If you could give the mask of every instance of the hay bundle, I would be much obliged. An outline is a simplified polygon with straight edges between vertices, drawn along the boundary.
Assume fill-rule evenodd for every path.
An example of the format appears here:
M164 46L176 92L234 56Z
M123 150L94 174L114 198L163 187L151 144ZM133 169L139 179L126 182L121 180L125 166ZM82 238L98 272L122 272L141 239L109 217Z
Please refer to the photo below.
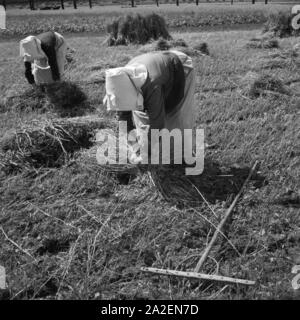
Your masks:
M293 28L291 23L293 16L291 13L287 12L279 12L277 13L271 13L268 18L265 24L264 23L263 33L267 32L272 34L277 37L281 37L296 36L300 35L300 30L296 30Z
M265 74L261 75L254 72L248 72L240 81L240 82L244 88L243 89L244 93L248 95L252 98L256 98L263 94L269 93L278 94L290 94L288 88L284 85L283 81L271 75Z
M274 51L276 52L272 52L267 55L262 57L262 59L258 62L256 67L260 69L265 69L286 68L294 68L299 66L300 64L299 54L297 50L298 49L292 48L291 49L279 50Z
M154 13L143 16L139 14L133 15L128 15L124 18L120 18L107 25L107 32L109 35L107 42L108 46L119 45L127 45L131 43L136 44L144 44L148 42L153 39L156 40L160 38L168 40L172 38L168 32L164 18Z
M278 58L272 59L266 59L268 58L258 61L257 65L255 65L255 68L260 69L281 69L288 68L290 65L291 64L287 61L283 59Z
M264 49L279 48L279 43L277 39L273 39L265 38L261 37L263 38L252 38L246 45L247 48L256 49Z
M206 201L214 203L218 200L225 201L238 192L249 172L249 169L222 168L214 163L207 163L203 173L197 176L189 176L185 175L185 167L180 165L169 165L153 166L149 167L150 175L155 186L166 200L170 202L185 206L197 206Z
M162 38L161 37L158 41L154 42L154 49L157 51L164 51L169 50L172 46L170 42Z
M31 88L22 87L18 86L13 86L6 94L6 96L3 101L4 107L7 110L24 111L28 111L28 112L36 110L42 111L46 109L49 105L47 98L43 92L41 87Z
M181 38L179 39L174 39L170 41L172 47L188 47L187 43L182 39Z
M195 56L207 55L203 52L192 47L188 47L186 43L185 42L184 46L179 46L180 42L174 41L168 41L164 39L160 39L156 41L151 41L151 42L141 47L139 50L140 53L146 53L156 51L160 51L175 50L180 51L192 57Z
M97 151L100 145L96 145L88 149L80 151L76 156L76 162L80 163L85 167L96 172L96 171L100 171L114 176L116 175L119 176L123 174L126 175L130 175L135 176L137 175L139 171L139 167L138 165L130 164L131 163L123 164L100 164L97 160Z
M206 42L199 42L195 44L192 47L193 49L198 51L206 55L210 55L209 54L208 46Z
M119 136L118 132L111 129L106 128L106 129L101 130L101 137L97 137L96 141L96 145L92 148L86 151L82 152L80 158L85 162L92 166L96 166L100 168L104 171L111 173L122 173L135 174L140 171L146 171L149 165L139 164L134 164L130 162L129 158L132 151L132 146L128 142L122 143L119 142ZM109 150L105 153L105 157L108 162L105 164L99 164L96 158L97 149L102 146L105 142L107 148L109 144ZM120 154L127 155L127 163L120 163Z
M71 82L66 81L62 82L57 82L46 86L46 93L47 97L52 105L53 105L57 108L66 109L71 109L80 105L84 103L87 99L86 95L78 85Z
M188 47L176 47L172 48L172 49L180 51L191 57L193 57L204 56L208 54L204 53L201 51L194 48Z
M2 169L9 172L17 169L21 170L24 166L37 167L56 167L61 165L77 150L81 148L87 148L92 145L96 130L103 128L108 125L102 118L86 117L81 117L77 118L63 119L57 120L33 121L32 123L23 125L16 130L8 132L0 141L0 146L2 153Z
M41 86L37 86L29 88L17 86L13 87L7 94L4 100L5 109L9 110L26 111L30 111L37 110L43 112L51 109L58 113L61 116L74 116L84 114L89 107L86 94L82 90L77 84L67 81L62 82L57 82L49 85Z
M67 47L66 54L66 60L67 64L71 64L71 63L75 62L74 53L75 55L75 49L71 48L72 47Z
M86 94L83 91L79 85L68 81L54 83L46 86L45 87L45 95L49 106L51 106L61 117L65 117L80 116L85 114L87 110L89 110L91 106L88 103Z
M272 52L268 54L268 57L274 59L278 58L285 59L295 59L299 57L299 51L298 53L297 48L292 48L283 50L279 50Z

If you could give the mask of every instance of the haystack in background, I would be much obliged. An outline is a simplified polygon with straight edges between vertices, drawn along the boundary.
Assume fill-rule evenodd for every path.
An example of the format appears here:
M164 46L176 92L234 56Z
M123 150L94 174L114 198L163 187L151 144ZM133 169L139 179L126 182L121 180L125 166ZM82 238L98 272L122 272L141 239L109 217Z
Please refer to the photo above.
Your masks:
M174 47L188 47L188 45L183 39L179 38L180 39L172 39L170 42L171 46Z
M65 56L67 64L70 64L75 62L75 58L74 57L75 52L76 52L74 48L68 47L67 46L66 54L66 58Z
M209 55L210 54L208 48L208 46L206 42L196 42L192 47L193 49L198 51L206 55Z
M278 40L273 38L273 39L261 37L262 38L253 38L248 41L246 45L247 48L256 49L264 49L279 48L279 44Z
M290 94L290 90L284 83L282 80L274 76L267 74L259 74L255 72L250 71L243 77L239 78L239 85L243 94L247 95L251 98L256 98L262 95L270 93L270 94L279 95L283 94L288 95Z
M107 41L108 46L118 45L139 44L144 44L152 40L156 40L160 38L169 40L172 38L169 33L165 22L164 18L154 13L146 15L143 16L139 14L133 15L128 15L124 18L119 18L111 23L107 25L107 32L109 35Z
M280 12L276 13L272 13L269 15L267 20L265 24L264 23L263 33L269 33L273 35L274 36L282 38L283 37L295 36L299 36L300 34L300 30L296 30L293 28L291 23L293 16L291 13L287 12Z
M10 173L16 170L21 170L25 167L56 167L61 165L77 150L81 148L88 148L92 146L95 138L95 133L97 129L101 129L110 125L101 118L91 117L80 117L76 118L38 121L33 121L29 124L25 124L15 130L9 131L0 141L0 145L2 156L0 162L1 169L8 173Z
M172 46L170 42L166 40L161 38L161 39L158 40L153 43L154 47L155 50L160 51L164 51L169 50Z

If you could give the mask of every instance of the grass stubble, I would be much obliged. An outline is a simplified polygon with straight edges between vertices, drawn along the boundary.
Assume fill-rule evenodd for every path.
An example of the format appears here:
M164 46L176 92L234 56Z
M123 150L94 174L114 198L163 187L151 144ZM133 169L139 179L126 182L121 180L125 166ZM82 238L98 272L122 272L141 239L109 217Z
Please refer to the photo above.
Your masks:
M189 188L183 182L177 195L171 183L177 179L176 174L164 176L165 190L170 198L165 199L153 183L149 174L143 171L137 172L123 183L116 173L111 174L85 160L86 150L78 150L57 167L42 166L25 168L12 174L1 173L0 188L1 212L0 216L1 262L6 268L9 292L12 299L197 299L261 299L300 298L290 285L292 266L300 263L299 248L299 98L300 86L295 80L299 75L296 63L287 63L282 66L262 69L259 64L263 57L276 54L286 61L290 56L286 54L299 39L295 38L279 39L279 48L246 48L245 42L257 36L256 31L232 31L220 33L189 33L183 37L190 48L196 41L207 43L210 55L193 56L197 75L196 104L198 109L197 128L204 128L206 141L218 145L215 149L206 151L204 173L201 180L193 181ZM115 48L102 45L104 37L75 37L67 39L75 50L74 57L76 63L68 66L66 78L69 82L78 83L92 109L87 108L85 113L90 117L101 117L107 124L113 122L113 116L104 110L102 103L104 88L101 73L107 66L124 64L140 49L139 45L120 46ZM27 99L22 96L28 87L20 76L21 63L14 56L18 46L16 42L1 42L0 47L8 54L1 57L2 67L4 81L1 85L2 96L1 135L38 120L42 123L57 121L59 115L51 107L39 108L35 104L46 105L41 99ZM186 271L193 270L211 236L248 172L254 160L261 162L259 172L250 183L238 205L231 220L226 226L204 268L204 272L249 279L258 281L254 287L226 286L216 283L192 281L142 274L138 267L147 266ZM289 94L276 93L276 86L254 96L249 95L242 80L249 71L278 79L289 89ZM207 199L194 204L190 200L191 196L201 198L199 192ZM17 107L26 101L32 101L29 106ZM173 38L182 38L182 34L172 34ZM180 196L187 201L178 202Z

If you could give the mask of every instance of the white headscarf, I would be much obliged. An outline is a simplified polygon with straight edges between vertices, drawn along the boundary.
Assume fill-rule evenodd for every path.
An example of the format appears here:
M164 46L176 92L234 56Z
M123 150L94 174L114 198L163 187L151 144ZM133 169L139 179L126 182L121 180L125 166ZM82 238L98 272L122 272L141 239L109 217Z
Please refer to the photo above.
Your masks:
M48 58L44 52L41 47L41 42L37 37L33 36L29 36L24 39L20 41L20 56L24 58L24 61L32 61L44 58Z
M103 101L107 106L107 110L124 111L132 111L143 110L143 96L141 90L142 85L144 84L147 78L148 73L146 67L141 64L134 64L123 67L108 69L106 72L106 95Z

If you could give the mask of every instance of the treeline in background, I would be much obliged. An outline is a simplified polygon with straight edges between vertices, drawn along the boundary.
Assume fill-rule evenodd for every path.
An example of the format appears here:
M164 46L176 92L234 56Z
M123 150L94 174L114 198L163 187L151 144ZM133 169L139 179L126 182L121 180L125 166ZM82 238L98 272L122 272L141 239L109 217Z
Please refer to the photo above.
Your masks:
M269 4L267 3L286 4L291 3L291 4L299 2L296 0L124 0L58 0L0 0L0 3L6 8L10 6L18 8L27 8L32 10L39 9L63 9L66 7L73 7L76 9L80 6L88 6L91 8L94 6L116 5L129 6L134 7L138 5L150 5L152 4L158 6L161 4L173 4L180 7L180 4L193 4L198 5L202 3L218 3L231 2L231 4L236 3L262 3Z

